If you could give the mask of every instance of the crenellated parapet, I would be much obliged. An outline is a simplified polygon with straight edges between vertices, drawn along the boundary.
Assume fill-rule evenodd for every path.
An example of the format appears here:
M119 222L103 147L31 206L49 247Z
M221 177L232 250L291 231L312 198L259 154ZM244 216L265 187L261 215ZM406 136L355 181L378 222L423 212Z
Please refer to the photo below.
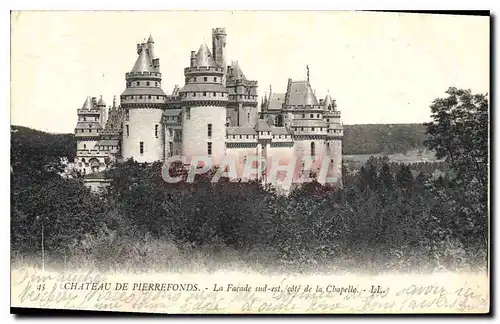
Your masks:
M157 80L161 80L162 76L163 75L159 72L158 72L136 71L138 72L129 72L125 73L125 76L126 80L130 80L131 81L137 79L142 79L147 80L145 79Z
M186 77L202 75L207 74L212 74L222 76L224 73L224 68L212 66L195 66L191 67L188 67L184 68L184 73Z

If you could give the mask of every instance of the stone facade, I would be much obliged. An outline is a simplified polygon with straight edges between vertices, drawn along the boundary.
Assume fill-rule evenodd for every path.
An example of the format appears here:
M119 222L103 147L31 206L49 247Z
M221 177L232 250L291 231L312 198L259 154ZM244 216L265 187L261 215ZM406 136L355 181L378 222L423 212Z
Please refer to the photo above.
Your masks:
M256 159L267 159L266 171L295 163L295 168L300 173L303 168L318 173L326 160L330 163L329 175L338 178L334 183L341 185L342 147L343 129L340 112L335 101L328 95L323 99L318 100L309 80L309 69L307 69L307 79L296 81L289 79L284 93L274 93L271 88L258 105L257 81L247 79L237 60L227 64L225 51L227 34L224 28L214 28L212 32L212 49L203 43L197 52L191 51L189 66L184 68L184 87L175 87L171 94L165 94L161 87L162 75L160 71L160 63L154 52L154 42L151 35L146 43L137 44L137 59L131 71L125 74L125 89L120 97L120 104L116 106L116 99L107 112L103 99L87 98L82 108L78 110L78 121L75 131L77 146L76 168L86 175L103 171L115 161L130 159L142 162L166 161L169 157L181 155L186 157L185 164L194 156L207 156L216 167L229 157L235 158L238 175L267 179L265 174L251 175L243 174L246 165ZM310 169L304 159L311 159Z

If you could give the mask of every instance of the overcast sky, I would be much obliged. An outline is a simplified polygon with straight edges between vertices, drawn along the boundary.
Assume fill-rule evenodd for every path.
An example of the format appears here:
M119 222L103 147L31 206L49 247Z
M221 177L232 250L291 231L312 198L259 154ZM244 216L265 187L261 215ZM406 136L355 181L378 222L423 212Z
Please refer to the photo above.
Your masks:
M483 93L489 91L489 17L359 12L175 12L62 12L25 12L12 14L11 70L11 123L51 132L73 132L77 117L76 110L82 106L86 96L102 96L109 106L114 95L118 97L125 87L125 73L131 69L136 59L136 44L152 34L163 75L163 89L170 94L175 84L183 85L183 68L189 65L190 50L197 50L204 41L211 49L211 31L213 27L225 27L227 32L227 61L238 60L247 78L259 81L259 97L269 90L270 83L274 92L285 92L288 78L296 80L306 79L306 65L310 66L310 80L318 98L323 98L328 91L337 101L345 124L386 123L411 123L428 121L430 113L429 105L435 97L443 96L448 87L455 86Z

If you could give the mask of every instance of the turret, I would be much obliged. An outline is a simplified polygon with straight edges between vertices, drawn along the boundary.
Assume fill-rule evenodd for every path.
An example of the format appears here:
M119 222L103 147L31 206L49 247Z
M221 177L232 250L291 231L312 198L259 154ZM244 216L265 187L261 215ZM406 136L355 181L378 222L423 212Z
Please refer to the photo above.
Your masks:
M206 45L202 44L199 49L194 58L191 53L191 58L190 67L184 68L185 80L185 85L179 92L181 100L182 110L182 152L188 159L194 156L208 156L212 161L213 165L217 165L222 160L225 150L225 134L226 108L228 100L227 90L223 84L224 69L216 64L210 51Z
M163 143L163 129L161 125L162 114L165 107L166 96L161 87L162 76L159 70L159 59L154 57L154 43L151 35L146 43L137 44L137 50L138 56L136 61L130 72L126 73L126 90L120 95L121 105L125 114L122 133L123 139L122 155L124 159L132 158L139 162L151 162L163 160L164 156Z
M195 67L196 63L196 51L191 51L190 63L190 67Z
M228 65L226 76L226 88L228 89L229 99L227 113L229 120L229 126L252 127L256 125L258 118L258 108L257 81L249 80L246 77L237 61L233 61L229 67Z
M97 101L97 106L100 111L100 119L99 121L102 127L105 125L106 121L106 104L103 99L101 95L100 98L98 102Z
M214 59L216 64L221 67L226 67L226 60L225 53L226 39L227 35L225 29L226 28L214 28L212 31L212 50L214 54Z

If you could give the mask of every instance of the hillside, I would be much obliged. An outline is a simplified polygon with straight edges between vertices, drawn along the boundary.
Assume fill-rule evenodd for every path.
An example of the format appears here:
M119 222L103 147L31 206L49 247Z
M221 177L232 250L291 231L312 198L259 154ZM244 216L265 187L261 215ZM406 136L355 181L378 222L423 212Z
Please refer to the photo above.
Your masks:
M44 132L21 126L11 126L11 156L12 162L26 161L26 158L43 155L55 157L65 157L72 162L76 154L76 144L73 134L53 134Z
M422 148L425 137L425 127L421 124L361 124L359 125L344 125L344 132L343 155L350 155L391 154L404 153ZM52 155L57 155L66 156L72 161L76 153L76 146L73 134L53 134L35 130L26 127L18 126L11 126L11 143L13 147L20 145L29 145L34 148L48 152Z
M344 125L344 131L343 154L347 155L374 154L390 154L403 153L422 148L426 130L424 124L359 124L357 125Z

